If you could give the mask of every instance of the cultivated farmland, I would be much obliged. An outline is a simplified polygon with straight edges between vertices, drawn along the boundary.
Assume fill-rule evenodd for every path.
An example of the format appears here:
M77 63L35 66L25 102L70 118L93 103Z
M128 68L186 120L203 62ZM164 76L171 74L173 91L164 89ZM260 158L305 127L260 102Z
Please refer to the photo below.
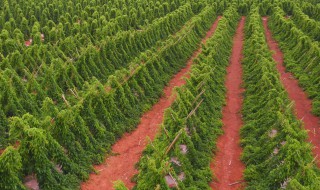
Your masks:
M140 190L166 189L189 190L193 189L236 190L269 190L278 189L301 190L320 190L320 1L316 0L122 0L0 0L0 190L123 190L127 189Z

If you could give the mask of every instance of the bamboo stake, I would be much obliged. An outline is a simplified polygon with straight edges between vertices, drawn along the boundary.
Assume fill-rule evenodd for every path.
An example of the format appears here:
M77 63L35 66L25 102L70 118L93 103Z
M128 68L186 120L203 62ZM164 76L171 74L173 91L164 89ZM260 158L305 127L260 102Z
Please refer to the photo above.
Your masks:
M167 130L166 129L164 125L163 124L163 128L165 133L168 138L170 138L170 137Z
M196 97L193 102L192 105L197 101L206 90L204 88Z
M164 155L166 155L171 149L178 139L182 133L182 129L180 129L180 130L173 141L168 147Z
M147 138L149 144L156 150L155 146L153 144L152 140L149 138Z
M176 120L171 112L171 115L174 120L175 122Z
M38 74L44 63L42 62L39 67L38 67L36 71L33 71L32 75L36 78L36 77Z
M77 97L79 97L76 87L73 88L75 89L73 89Z
M69 89L74 96L78 99L79 98L77 94L71 89Z
M202 86L207 82L203 80L199 85L197 88L198 91L200 88L202 88Z
M227 184L230 186L231 186L245 182L243 181L245 180L241 180L233 183Z
M178 190L180 190L180 189L176 180L172 175L170 171L169 173L170 177L172 178L175 183Z
M64 94L62 94L62 98L65 103L69 108L70 106L70 105L66 99Z
M313 65L315 59L316 60L317 57L316 57L311 60L313 61L310 61L306 68L303 70L307 72L309 69L310 65L314 66Z
M202 99L197 105L194 110L191 111L188 115L186 119L187 121L188 118L192 116L199 107L200 106L204 99Z

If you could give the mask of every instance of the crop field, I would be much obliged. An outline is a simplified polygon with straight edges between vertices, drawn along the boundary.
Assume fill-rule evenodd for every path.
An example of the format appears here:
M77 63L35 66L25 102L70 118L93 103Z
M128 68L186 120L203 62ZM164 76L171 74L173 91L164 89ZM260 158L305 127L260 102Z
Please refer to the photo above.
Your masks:
M0 0L0 190L178 190L276 190L280 189L297 190L320 190L320 0Z

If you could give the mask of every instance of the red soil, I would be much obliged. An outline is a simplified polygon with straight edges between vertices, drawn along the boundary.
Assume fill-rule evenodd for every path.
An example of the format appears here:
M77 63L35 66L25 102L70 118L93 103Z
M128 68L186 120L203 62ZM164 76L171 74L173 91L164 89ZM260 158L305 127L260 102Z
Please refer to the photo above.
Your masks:
M18 141L17 140L13 146L16 150L20 145L20 142ZM0 149L0 157L2 154L3 153L6 151L6 148L4 149Z
M173 77L168 86L164 90L164 96L160 98L159 102L154 105L151 110L147 112L142 116L141 121L136 130L131 133L126 134L112 147L112 151L119 155L108 157L106 161L103 165L95 166L96 171L97 170L101 172L97 175L91 173L89 181L82 184L81 187L82 190L111 190L113 185L112 181L122 180L128 188L132 189L135 184L130 181L131 177L132 177L139 172L133 166L138 162L147 143L146 136L153 140L158 130L158 127L163 121L164 110L171 105L175 98L173 91L174 87L181 86L185 83L184 77L186 77L191 67L193 61L201 52L201 45L198 50L196 50L188 61L186 67ZM220 19L220 16L212 26L206 36L202 41L204 43L214 32Z
M243 100L242 95L244 89L241 88L242 78L242 70L241 66L244 32L245 17L242 18L238 26L236 34L234 38L234 44L232 50L232 54L229 67L227 69L227 75L225 84L227 89L226 104L223 110L223 119L222 117L224 134L218 138L217 146L218 150L214 163L211 163L211 169L214 171L217 181L211 183L210 185L212 189L221 190L225 190L238 189L242 187L241 183L230 185L236 182L242 182L243 176L243 171L245 168L244 164L240 161L240 157L242 150L240 146L240 136L239 132L242 125L241 108Z
M31 37L29 40L25 41L25 46L27 46L27 47L31 45L33 40ZM44 41L45 39L45 38L44 34L41 34L41 41Z
M312 107L312 101L308 98L307 94L299 86L298 80L295 79L291 73L287 72L283 63L283 54L279 48L277 42L272 39L272 35L270 30L269 30L267 25L268 19L267 17L263 17L263 24L265 29L266 37L269 47L274 53L272 58L278 63L277 68L281 76L281 81L288 93L291 100L295 102L294 108L297 116L303 123L305 128L308 132L309 137L308 140L314 145L313 149L313 153L318 166L320 168L320 129L319 131L320 125L320 119L311 113Z
M32 39L27 40L29 41L25 41L25 46L27 46L27 47L31 45L32 43Z

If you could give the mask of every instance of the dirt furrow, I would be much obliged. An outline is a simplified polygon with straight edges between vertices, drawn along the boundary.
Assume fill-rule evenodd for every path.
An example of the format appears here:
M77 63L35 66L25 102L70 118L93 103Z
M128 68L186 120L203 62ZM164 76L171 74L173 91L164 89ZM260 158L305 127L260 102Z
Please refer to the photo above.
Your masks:
M292 74L286 71L284 64L283 54L279 47L277 43L272 37L271 32L268 27L268 18L263 16L263 23L265 30L266 37L268 45L271 51L273 51L273 58L277 63L277 69L280 73L281 81L289 95L289 98L295 102L294 107L297 117L303 122L305 130L308 130L309 141L314 145L313 150L314 157L316 158L318 167L320 167L320 129L319 131L320 125L320 118L319 118L312 114L311 109L312 111L312 100L308 99L308 95L299 86L298 80L294 78Z
M240 129L242 125L241 109L243 100L242 95L244 90L241 88L242 78L242 71L241 64L244 34L245 17L242 17L237 29L232 50L232 53L229 66L227 69L227 76L225 84L227 89L226 104L223 110L223 119L222 117L224 134L218 138L217 146L218 150L214 161L211 167L215 174L217 181L211 183L211 189L224 190L239 189L242 185L243 171L245 168L244 164L240 161L240 157L242 150L240 146Z
M191 67L193 61L201 52L201 45L198 50L196 50L188 61L186 67L174 76L168 85L164 90L164 95L151 109L142 116L141 121L136 130L129 134L130 133L125 134L112 148L112 151L117 155L108 157L105 163L94 168L99 171L99 175L91 174L89 180L81 185L81 190L111 190L113 185L113 181L122 180L130 190L134 185L130 180L138 172L134 166L139 160L144 149L147 143L147 137L153 140L157 132L158 127L163 121L164 110L171 105L175 98L173 92L173 88L185 84L184 76L185 78ZM221 17L218 17L202 41L204 43L214 32Z

